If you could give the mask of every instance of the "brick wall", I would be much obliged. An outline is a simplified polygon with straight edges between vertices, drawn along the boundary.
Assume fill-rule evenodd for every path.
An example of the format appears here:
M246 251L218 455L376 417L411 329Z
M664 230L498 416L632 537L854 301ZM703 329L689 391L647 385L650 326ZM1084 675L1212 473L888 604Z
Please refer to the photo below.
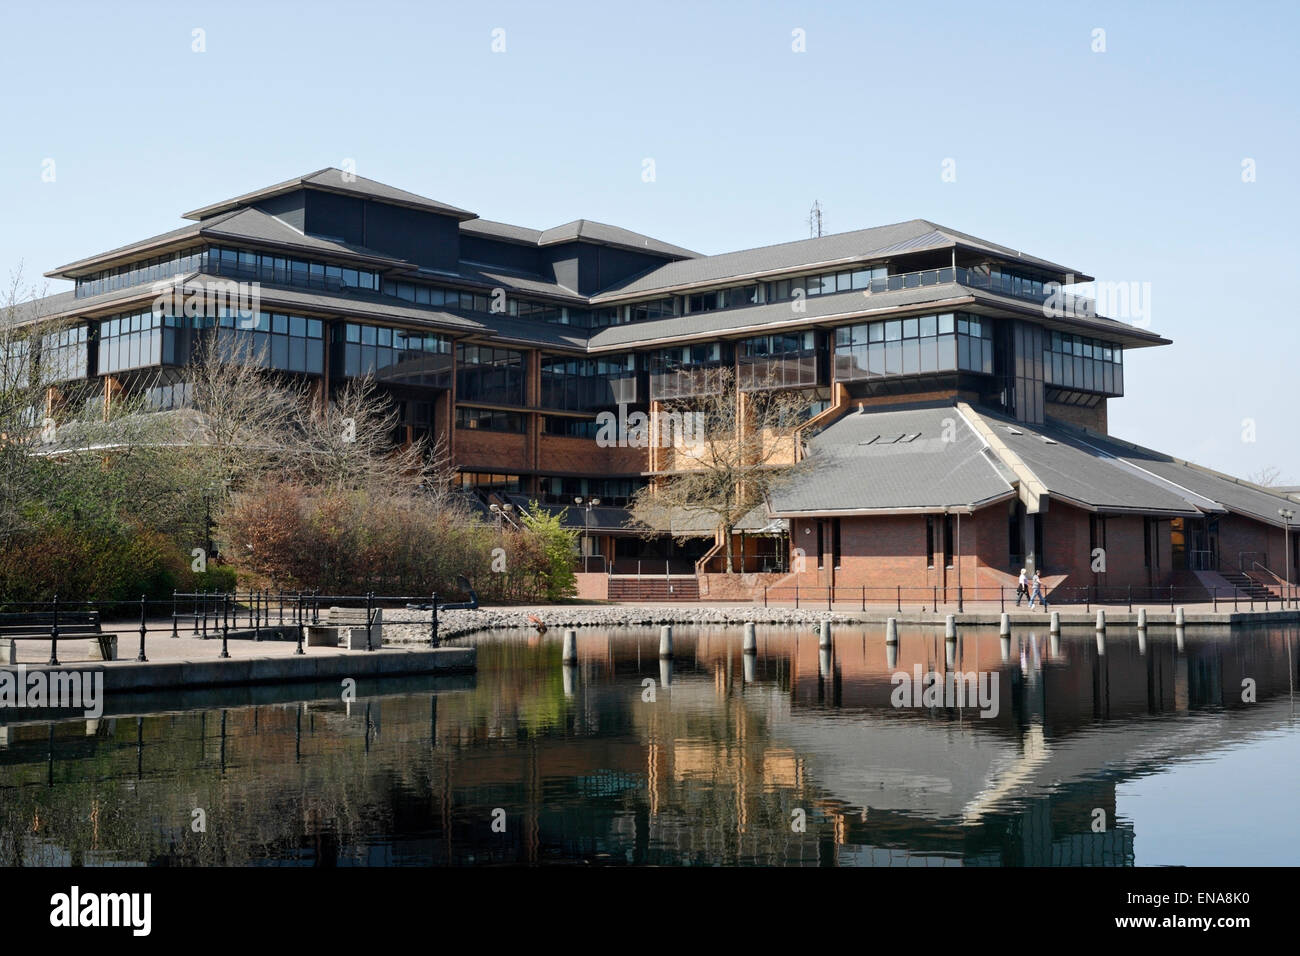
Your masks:
M643 448L601 447L592 439L542 434L540 438L539 453L535 468L548 473L562 473L586 475L626 475L639 474L648 468L648 450Z
M514 473L513 469L526 469L528 465L528 436L524 434L488 431L480 429L456 429L456 441L455 464L467 470L503 473Z
M1101 399L1095 408L1090 408L1047 402L1045 406L1045 415L1063 422L1086 428L1098 433L1108 434L1107 413L1107 399Z

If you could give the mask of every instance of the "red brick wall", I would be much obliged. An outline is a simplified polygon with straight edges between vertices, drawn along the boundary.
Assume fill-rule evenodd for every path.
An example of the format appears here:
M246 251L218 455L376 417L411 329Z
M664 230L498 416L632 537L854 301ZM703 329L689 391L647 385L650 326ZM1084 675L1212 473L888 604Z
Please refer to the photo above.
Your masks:
M478 429L456 429L456 442L455 464L467 470L514 474L513 469L526 469L528 465L528 436L524 434L497 432Z
M951 559L943 553L942 515L934 516L940 530L934 565L927 566L926 517L918 515L841 518L841 567L831 572L829 524L824 539L826 567L818 568L816 519L792 520L792 547L803 547L807 553L805 570L776 582L779 587L823 588L832 583L841 588L956 588L959 581L969 597L993 598L998 587L1014 588L1018 568L1010 567L1009 514L1005 501L961 517L959 542L954 515L954 551L960 551L960 577ZM1105 518L1106 573L1091 571L1090 512L1052 500L1047 511L1036 517L1043 522L1045 555L1040 556L1040 568L1050 587L1166 587L1172 576L1168 520L1162 521L1158 531L1159 568L1147 569L1143 540L1144 528L1142 516L1111 516ZM1258 543L1261 539L1246 529L1237 537L1244 543ZM1281 531L1271 551L1281 561Z
M540 449L537 468L545 472L608 475L618 474L622 475L639 474L648 469L648 450L643 448L599 447L593 439L541 434L540 439Z
M1095 408L1088 408L1061 404L1049 402L1045 404L1045 415L1064 422L1083 427L1102 434L1108 433L1106 400L1102 399Z

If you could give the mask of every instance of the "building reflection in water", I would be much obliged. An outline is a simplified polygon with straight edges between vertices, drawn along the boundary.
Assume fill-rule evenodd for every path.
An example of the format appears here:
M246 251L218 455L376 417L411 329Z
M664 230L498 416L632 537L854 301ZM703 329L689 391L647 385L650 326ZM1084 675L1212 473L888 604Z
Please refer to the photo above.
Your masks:
M820 650L815 632L759 628L757 654L743 655L739 628L678 630L673 661L659 659L657 630L579 632L579 664L560 665L560 640L505 632L478 639L480 670L474 678L360 684L358 702L343 703L332 686L213 692L204 710L168 709L155 699L110 701L119 711L100 720L10 725L0 735L0 864L129 861L180 864L272 862L301 865L533 863L847 865L1130 865L1135 863L1133 826L1118 813L1116 786L1188 760L1210 760L1276 729L1294 731L1295 629L1182 634L1157 629L1142 637L1124 629L1062 638L1023 628L1006 642L993 631L969 628L947 643L941 629L905 629L896 648L885 645L883 626L838 630L832 650ZM996 674L996 696L986 718L978 706L894 707L895 673ZM1255 681L1256 703L1241 701L1245 678ZM191 827L196 808L206 811L206 832Z

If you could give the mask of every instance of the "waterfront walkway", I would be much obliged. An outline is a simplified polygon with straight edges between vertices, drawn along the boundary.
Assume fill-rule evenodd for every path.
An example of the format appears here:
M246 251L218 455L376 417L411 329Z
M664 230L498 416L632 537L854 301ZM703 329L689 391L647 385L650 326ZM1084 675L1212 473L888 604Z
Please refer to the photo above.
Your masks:
M103 672L106 691L113 693L303 681L324 681L380 676L469 673L476 669L474 648L439 648L411 646L388 646L371 651L303 645L304 654L298 655L296 641L267 639L259 641L244 637L228 639L229 659L220 658L222 643L220 637L203 640L182 631L179 637L170 637L170 621L150 621L145 645L147 662L138 662L139 625L111 622L104 625L104 632L118 635L118 661L93 660L88 636L78 636L58 640L59 668ZM17 664L0 664L0 672L22 665L28 672L49 669L50 640L22 640L17 642Z

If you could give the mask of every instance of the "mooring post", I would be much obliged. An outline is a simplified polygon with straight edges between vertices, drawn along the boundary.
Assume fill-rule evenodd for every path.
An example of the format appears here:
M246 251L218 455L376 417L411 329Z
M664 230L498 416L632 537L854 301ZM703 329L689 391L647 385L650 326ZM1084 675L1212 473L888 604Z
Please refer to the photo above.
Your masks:
M944 635L946 640L955 639L956 633L955 614L947 614L945 618Z
M832 647L832 626L830 620L824 620L820 622L819 633L819 648L824 649L828 649Z
M1138 610L1137 626L1140 631L1144 631L1147 627L1147 611L1145 607L1143 607Z
M564 632L563 638L562 657L562 663L570 665L578 663L576 630L570 628Z
M366 629L367 635L366 639L367 643L366 649L369 651L373 650L372 642L373 602L373 591L368 591L366 595Z
M1052 611L1051 613L1049 629L1050 633L1059 635L1061 626L1060 621L1060 615L1059 611Z
M1185 609L1181 606L1176 609L1175 616L1175 627L1183 627L1185 624Z
M58 628L58 596L56 593L52 599L51 647L50 657L48 662L50 666L56 666L60 663L57 658L57 645L59 633Z
M886 623L886 644L898 644L897 618L889 617Z
M673 641L672 626L666 624L661 626L659 656L664 659L671 659L673 656Z
M1003 612L1000 617L999 632L1000 636L1009 636L1011 632L1010 616L1008 612Z
M139 648L136 662L147 662L147 658L145 652L145 646L147 626L146 621L146 597L143 593L140 598L140 617L139 640Z
M748 654L755 654L757 649L756 640L756 624L751 621L744 624L743 653Z
M224 659L230 657L228 650L229 608L229 594L222 594L222 649L219 657Z
M1095 629L1098 631L1104 631L1106 628L1106 621L1104 609L1099 608L1096 615L1096 620Z

